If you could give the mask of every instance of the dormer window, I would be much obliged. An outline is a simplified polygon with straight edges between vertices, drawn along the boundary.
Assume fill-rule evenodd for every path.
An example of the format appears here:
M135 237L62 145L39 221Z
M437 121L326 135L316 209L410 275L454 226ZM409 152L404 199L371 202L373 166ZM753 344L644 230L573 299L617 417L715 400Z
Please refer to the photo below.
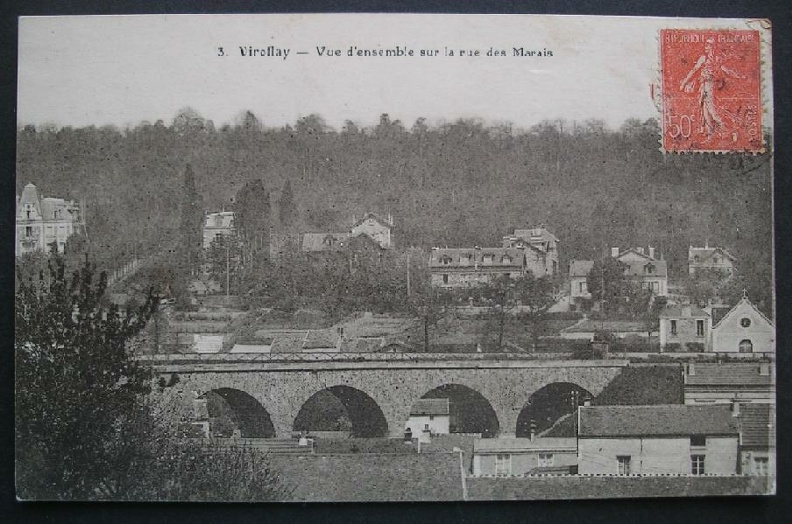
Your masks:
M483 257L483 263L491 265L494 261L494 255L490 254L485 254Z
M654 265L653 264L649 264L645 266L645 272L648 274L654 274L656 269Z
M443 265L447 265L451 264L452 260L449 256L445 256L441 257L440 261Z
M511 258L507 255L504 255L502 259L502 263L505 265L508 265L512 263L512 262Z

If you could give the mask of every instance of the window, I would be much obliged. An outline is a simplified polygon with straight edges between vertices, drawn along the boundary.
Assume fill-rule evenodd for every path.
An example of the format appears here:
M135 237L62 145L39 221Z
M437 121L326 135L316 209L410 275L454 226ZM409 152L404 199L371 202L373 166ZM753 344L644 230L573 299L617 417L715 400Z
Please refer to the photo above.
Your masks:
M763 476L767 476L769 473L769 461L768 457L754 457L753 461L754 463L754 470L755 474Z
M441 276L443 277L442 278L443 284L448 284L449 280L449 275L445 274Z
M483 263L486 264L490 265L493 263L494 259L494 255L488 254L489 255L484 255L483 259Z
M751 319L745 317L741 319L740 322L741 327L745 328L749 328L751 325Z
M32 219L31 218L31 210L29 209L27 210L26 211L26 215L28 220Z
M553 467L554 463L554 455L549 453L540 453L538 456L538 467Z
M705 455L691 455L691 473L694 475L701 475L705 474Z
M430 431L430 426L428 423L424 425L424 431Z
M743 339L745 340L740 341L738 348L740 353L752 353L753 349L753 346L751 340L747 339Z
M445 256L441 258L441 263L444 265L449 265L452 261L450 257Z
M677 335L677 320L670 320L670 323L671 335Z
M585 281L581 281L583 282L579 282L579 291L581 294L585 294L588 293L587 288L587 282Z
M653 264L649 264L645 266L645 272L648 274L654 274L655 270L655 266Z
M33 236L32 227L30 226L26 226L25 231L25 236L27 237L31 237Z
M616 456L617 464L617 474L622 475L629 475L630 473L631 456Z
M704 320L698 319L696 321L696 334L699 338L704 336Z
M705 447L706 445L706 437L704 436L700 436L696 435L698 436L691 436L690 441L690 446L693 447Z
M497 454L495 464L495 475L511 475L511 454Z

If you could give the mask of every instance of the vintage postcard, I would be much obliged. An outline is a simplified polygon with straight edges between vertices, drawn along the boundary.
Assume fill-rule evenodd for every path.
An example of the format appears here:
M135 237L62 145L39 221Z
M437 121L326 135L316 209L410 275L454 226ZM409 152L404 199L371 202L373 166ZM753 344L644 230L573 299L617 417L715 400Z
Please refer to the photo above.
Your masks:
M363 501L456 501L774 494L776 487L776 366L773 221L773 117L771 23L766 20L510 15L313 14L22 17L19 22L15 328L17 497L22 500Z

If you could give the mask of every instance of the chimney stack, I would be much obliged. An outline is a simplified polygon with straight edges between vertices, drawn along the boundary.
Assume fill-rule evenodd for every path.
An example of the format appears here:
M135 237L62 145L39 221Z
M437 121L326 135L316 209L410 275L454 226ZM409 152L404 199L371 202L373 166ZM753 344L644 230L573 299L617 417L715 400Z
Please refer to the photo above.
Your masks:
M691 376L695 376L695 367L694 363L689 363L687 367L687 374Z
M732 416L737 418L740 414L740 404L737 400L733 400L731 404L731 408Z
M618 257L619 253L619 248L617 247L611 247L611 257L615 258Z
M654 259L655 257L655 248L652 246L648 246L648 254L650 258Z

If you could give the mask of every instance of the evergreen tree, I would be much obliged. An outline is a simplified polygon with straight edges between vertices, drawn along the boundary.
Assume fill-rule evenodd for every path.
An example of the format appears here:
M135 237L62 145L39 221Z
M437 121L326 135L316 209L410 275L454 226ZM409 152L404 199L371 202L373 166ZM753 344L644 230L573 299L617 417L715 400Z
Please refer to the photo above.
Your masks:
M239 238L243 244L243 263L249 264L254 259L267 259L269 254L270 216L271 212L270 205L270 194L262 180L256 179L245 184L238 192L235 202L235 224Z
M297 209L293 194L290 180L287 179L284 184L279 201L279 221L281 230L286 231L294 228L297 217Z
M191 274L195 272L200 261L202 245L201 231L203 219L200 197L196 189L194 174L191 165L187 164L185 169L181 210L181 232L182 251L185 265L183 269Z

